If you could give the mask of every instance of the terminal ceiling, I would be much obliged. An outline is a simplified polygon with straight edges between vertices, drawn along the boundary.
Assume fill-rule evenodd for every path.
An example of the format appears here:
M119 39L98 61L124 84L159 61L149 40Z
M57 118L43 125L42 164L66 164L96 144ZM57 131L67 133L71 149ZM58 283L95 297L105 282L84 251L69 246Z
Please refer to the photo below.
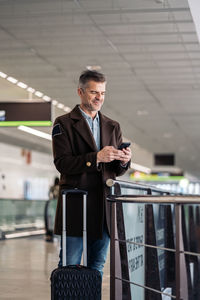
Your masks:
M175 153L177 166L194 175L200 176L200 132L199 128L200 114L200 47L187 0L73 0L28 0L19 0L15 1L7 0L0 0L0 71L12 76L71 108L79 101L76 91L77 85L77 79L81 71L88 66L101 66L101 71L106 74L108 83L105 103L103 109L104 113L120 122L125 137L152 153ZM0 137L2 141L36 149L51 152L51 143L40 138L31 137L27 134L16 129L0 128ZM6 100L27 99L28 93L0 77L0 101ZM65 113L59 109L55 109L54 116ZM51 131L47 128L42 130Z

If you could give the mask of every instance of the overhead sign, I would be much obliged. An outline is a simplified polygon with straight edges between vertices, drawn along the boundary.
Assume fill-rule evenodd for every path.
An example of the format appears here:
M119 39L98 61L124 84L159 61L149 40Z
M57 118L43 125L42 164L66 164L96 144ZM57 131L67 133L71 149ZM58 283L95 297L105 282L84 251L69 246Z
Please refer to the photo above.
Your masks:
M154 154L154 162L155 166L174 166L175 164L175 155L170 153L171 154Z
M51 116L51 102L34 102L30 101L28 102L0 102L0 127L8 127L13 126L13 127L22 125L27 126L50 126L52 125Z

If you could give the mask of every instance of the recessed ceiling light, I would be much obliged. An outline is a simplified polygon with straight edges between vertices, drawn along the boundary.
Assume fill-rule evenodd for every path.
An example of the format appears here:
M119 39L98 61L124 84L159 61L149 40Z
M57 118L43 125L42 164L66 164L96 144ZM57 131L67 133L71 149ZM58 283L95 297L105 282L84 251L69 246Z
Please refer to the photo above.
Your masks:
M44 94L39 91L36 91L35 94L36 96L40 97L44 96L42 95Z
M66 112L70 112L71 110L72 109L68 107L64 107L64 111Z
M60 103L58 103L57 106L59 109L63 109L64 108L64 104Z
M101 66L97 65L92 65L94 66L87 66L85 67L89 70L101 70Z
M48 101L52 100L51 99L49 96L45 95L44 97L43 95L43 100Z
M26 84L22 82L18 82L17 85L18 86L24 89L28 88L27 87L27 85Z
M14 84L16 84L18 80L10 76L6 78L8 79L7 80L13 83Z
M28 92L32 93L36 92L34 91L36 90L30 87L28 87L27 90Z
M8 75L0 71L0 77L4 78L8 77L6 76Z
M52 103L53 105L57 105L58 103L58 101L57 100L53 100Z

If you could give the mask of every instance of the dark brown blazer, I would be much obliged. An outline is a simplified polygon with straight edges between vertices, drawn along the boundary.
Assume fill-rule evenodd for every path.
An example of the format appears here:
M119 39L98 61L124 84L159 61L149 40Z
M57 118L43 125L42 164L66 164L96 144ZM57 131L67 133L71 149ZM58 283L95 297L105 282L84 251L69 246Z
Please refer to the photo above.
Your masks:
M106 196L109 191L105 184L106 180L110 178L114 179L119 176L125 173L129 166L129 163L126 168L122 167L119 161L115 161L108 163L101 163L97 166L96 160L98 151L92 134L87 122L81 113L77 105L70 113L60 116L55 120L52 134L53 138L53 148L54 162L57 169L60 173L60 187L69 189L76 188L83 189L88 191L87 211L87 222L88 236L94 238L101 238L104 222L106 221L109 231L110 225L110 217L109 206L106 201ZM69 196L69 201L67 201L67 234L71 236L82 236L82 198L78 195ZM117 148L122 142L122 137L119 123L108 118L99 112L100 120L100 126L101 148L105 146L113 146ZM62 226L62 202L60 196L58 201L54 228L55 234L61 234Z

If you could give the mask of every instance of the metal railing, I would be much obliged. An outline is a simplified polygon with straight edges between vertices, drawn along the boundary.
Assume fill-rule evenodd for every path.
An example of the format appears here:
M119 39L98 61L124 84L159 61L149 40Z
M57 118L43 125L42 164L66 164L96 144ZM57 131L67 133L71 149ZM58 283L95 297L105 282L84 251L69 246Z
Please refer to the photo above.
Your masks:
M171 195L167 192L147 185L141 185L120 181L110 180L106 183L111 189L111 194L108 198L111 208L111 239L110 262L110 300L124 299L151 300L162 299L165 295L166 299L189 300L196 300L200 299L200 293L198 292L200 284L200 265L199 261L200 257L200 243L197 239L197 234L194 238L190 237L197 232L200 236L200 196ZM142 209L143 213L143 224L135 222L130 213L131 207L136 206ZM130 237L130 227L134 222L135 232L137 231L137 226L144 229L144 239L140 241ZM165 217L161 221L166 225L157 230L156 226L159 227L159 221L155 226L155 211L156 207L165 212ZM160 246L156 235L161 232L169 241ZM136 274L140 267L142 271L142 284L136 280L129 280ZM139 249L142 254L136 257L132 257L134 252L129 250L135 248ZM135 287L143 290L139 296L133 295ZM126 195L121 193L122 188L129 189L133 192ZM174 280L166 280L164 274L170 273ZM135 195L134 192L140 190L142 194L145 190L145 195ZM198 212L196 218L191 217L195 210ZM160 262L164 264L164 271L159 264ZM188 244L187 239L192 239L192 242ZM193 225L189 224L191 220L195 221ZM168 286L165 286L165 282L168 282ZM129 230L129 237L126 236ZM195 246L195 239L198 245ZM129 224L125 218L129 219ZM174 266L171 265L173 260Z
M106 182L107 187L111 188L110 189L110 194L113 195L123 195L130 194L130 190L131 192L135 191L134 192L138 191L140 193L136 193L139 194L142 192L146 192L144 193L149 195L156 194L163 195L176 194L174 193L170 193L169 191L162 189L157 188L157 187L146 184L135 183L133 182L128 182L120 180L118 180L108 179Z

